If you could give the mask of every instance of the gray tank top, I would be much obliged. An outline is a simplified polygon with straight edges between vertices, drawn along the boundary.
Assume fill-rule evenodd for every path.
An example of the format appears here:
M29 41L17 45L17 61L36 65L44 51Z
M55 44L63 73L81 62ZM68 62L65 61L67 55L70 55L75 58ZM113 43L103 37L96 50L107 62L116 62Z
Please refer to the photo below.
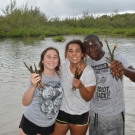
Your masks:
M37 125L41 127L46 127L50 126L55 123L55 120L57 116L61 102L62 98L63 92L62 88L60 84L60 79L56 73L55 73L53 77L48 77L44 74L42 72L42 83L44 84L44 88L40 88L40 91L37 87L35 90L33 98L31 104L25 107L24 114L25 117L32 122ZM30 80L29 80L26 87L26 89L27 91L31 84Z

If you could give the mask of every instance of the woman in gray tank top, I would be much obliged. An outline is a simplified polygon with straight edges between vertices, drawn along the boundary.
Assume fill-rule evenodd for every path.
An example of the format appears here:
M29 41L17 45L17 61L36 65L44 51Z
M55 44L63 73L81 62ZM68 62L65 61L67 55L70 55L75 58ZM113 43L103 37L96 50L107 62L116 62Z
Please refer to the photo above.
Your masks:
M48 47L42 52L39 64L39 68L38 74L36 73L32 73L26 87L26 90L22 98L22 103L25 107L26 105L23 115L22 119L20 123L20 135L50 135L53 133L55 120L57 116L61 102L63 93L62 88L60 84L60 58L59 53L57 49L52 47Z

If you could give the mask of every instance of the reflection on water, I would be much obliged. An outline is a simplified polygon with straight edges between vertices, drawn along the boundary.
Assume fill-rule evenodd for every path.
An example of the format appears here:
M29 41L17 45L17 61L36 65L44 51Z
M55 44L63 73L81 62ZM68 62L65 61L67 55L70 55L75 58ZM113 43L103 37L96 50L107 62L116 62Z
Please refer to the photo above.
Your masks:
M32 65L34 63L38 64L41 52L47 47L50 46L56 47L59 50L61 59L64 59L64 51L66 42L67 42L72 39L79 39L83 40L83 36L66 36L66 41L61 43L52 41L52 38L46 38L45 40L41 41L37 39L33 38L29 38L5 39L0 39L0 130L0 135L18 135L18 127L24 108L21 102L21 99L24 92L26 83L28 78L30 74L29 72L24 65L23 62L24 60L28 65ZM135 133L135 104L134 106L135 100L135 83L131 82L128 78L125 77L124 80L125 81L124 88L125 97L126 111L126 135L134 135ZM135 61L134 63L135 53L135 39L129 38L117 38L107 37L109 43L113 48L113 43L116 42L118 46L116 51L122 52L123 55L128 59L131 64L135 67ZM104 45L105 50L106 48L105 43ZM100 38L103 39L103 37Z

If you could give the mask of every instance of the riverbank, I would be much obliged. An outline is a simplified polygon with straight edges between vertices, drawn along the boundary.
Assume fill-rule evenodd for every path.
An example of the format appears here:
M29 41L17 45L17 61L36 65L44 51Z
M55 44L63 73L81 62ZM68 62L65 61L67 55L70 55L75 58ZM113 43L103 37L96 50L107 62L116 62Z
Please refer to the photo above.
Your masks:
M56 17L52 18L46 15L45 13L41 12L39 8L29 8L27 4L22 6L17 6L16 2L12 1L10 2L12 3L8 4L5 8L2 8L3 15L0 15L0 38L23 37L38 37L41 39L45 39L43 38L52 36L77 35L86 35L90 33L95 33L99 35L101 34L104 35L118 36L135 37L135 22L134 24L135 17L135 13L129 14L131 13L122 14L117 13L119 12L115 12L109 15L104 15L95 17L93 14L89 14L88 11L84 11L82 15L78 16L70 17L66 17L63 19L58 18L60 17Z
M0 37L3 38L8 38L27 37L36 37L40 39L43 39L47 37L58 36L75 35L84 35L84 36L88 34L93 33L100 35L114 36L121 37L135 37L135 28L128 28L123 29L119 28L120 29L108 28L104 29L98 28L84 28L76 27L78 28L70 27L64 27L66 26L56 27L52 26L47 28L45 26L41 29L40 27L35 29L31 28L27 28L27 30L24 28L11 28L11 30L7 32L1 31L0 32Z

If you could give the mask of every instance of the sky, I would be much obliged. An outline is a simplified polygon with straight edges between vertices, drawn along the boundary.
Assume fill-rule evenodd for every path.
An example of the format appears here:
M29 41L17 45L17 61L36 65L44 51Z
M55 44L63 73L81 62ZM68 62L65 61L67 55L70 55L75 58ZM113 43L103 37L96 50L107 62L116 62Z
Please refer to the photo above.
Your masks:
M16 0L17 6L18 7L20 7L26 4L27 2L29 8L30 7L39 7L41 12L45 13L48 17L58 17L62 18L76 16L83 15L83 11L84 12L88 11L89 14L96 15L100 15L104 14L109 15L113 13L115 12L113 11L118 11L118 13L135 13L135 0ZM11 0L0 0L1 1L0 8L4 8L9 4Z

